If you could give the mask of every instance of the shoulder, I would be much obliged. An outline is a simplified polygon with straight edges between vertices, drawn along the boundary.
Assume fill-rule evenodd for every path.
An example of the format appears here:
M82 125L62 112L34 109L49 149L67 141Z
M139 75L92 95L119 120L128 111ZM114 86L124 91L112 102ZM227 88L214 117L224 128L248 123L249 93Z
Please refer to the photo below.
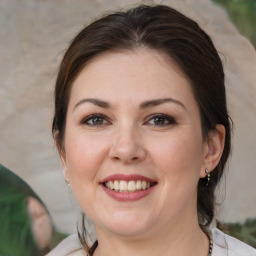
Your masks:
M235 238L223 233L223 232L216 228L214 228L213 230L212 228L213 243L213 247L212 256L226 256L230 255L235 256L256 256L256 250L248 245L242 242Z
M86 255L80 242L77 235L75 234L69 236L65 239L59 244L50 252L45 256L84 256Z

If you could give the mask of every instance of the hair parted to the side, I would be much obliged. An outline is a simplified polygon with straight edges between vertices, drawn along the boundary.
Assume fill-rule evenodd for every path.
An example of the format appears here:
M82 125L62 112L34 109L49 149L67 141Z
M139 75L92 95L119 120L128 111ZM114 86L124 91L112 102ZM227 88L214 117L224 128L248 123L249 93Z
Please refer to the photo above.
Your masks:
M231 143L231 123L227 109L223 67L219 56L209 36L199 27L197 23L175 10L169 7L161 5L153 6L142 5L124 12L119 12L105 16L86 27L76 36L67 50L61 63L56 83L55 92L55 113L52 126L52 131L60 148L63 144L65 129L66 117L72 83L86 64L95 57L106 52L111 52L121 50L131 50L142 47L154 50L163 53L176 63L186 76L189 81L200 110L202 130L204 139L208 139L209 133L215 130L217 124L223 124L226 130L225 144L222 156L218 165L211 173L211 181L207 187L204 179L199 180L198 187L198 199L197 204L199 225L208 226L214 217L215 200L214 191L222 176L226 162L230 153ZM79 235L82 242L86 248L85 231Z

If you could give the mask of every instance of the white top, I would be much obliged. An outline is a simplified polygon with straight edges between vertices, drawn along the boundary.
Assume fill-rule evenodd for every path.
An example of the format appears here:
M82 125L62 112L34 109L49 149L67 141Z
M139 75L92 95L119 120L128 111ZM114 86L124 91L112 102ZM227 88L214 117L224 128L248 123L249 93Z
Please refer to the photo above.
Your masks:
M256 256L256 249L255 249L240 241L230 236L225 234L221 231L216 228L212 229L213 247L212 252L212 256ZM61 242L57 247L45 256L87 256L83 249L76 234L72 234Z

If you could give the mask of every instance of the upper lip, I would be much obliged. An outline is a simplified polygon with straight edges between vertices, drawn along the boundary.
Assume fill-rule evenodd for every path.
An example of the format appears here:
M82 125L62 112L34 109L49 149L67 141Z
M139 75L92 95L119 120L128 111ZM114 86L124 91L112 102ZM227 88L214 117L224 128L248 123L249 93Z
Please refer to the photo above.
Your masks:
M135 181L139 180L146 181L152 183L156 183L156 180L154 180L144 176L135 174L126 175L124 174L115 174L108 176L101 181L100 183L104 183L109 181L120 180L129 181L133 180Z

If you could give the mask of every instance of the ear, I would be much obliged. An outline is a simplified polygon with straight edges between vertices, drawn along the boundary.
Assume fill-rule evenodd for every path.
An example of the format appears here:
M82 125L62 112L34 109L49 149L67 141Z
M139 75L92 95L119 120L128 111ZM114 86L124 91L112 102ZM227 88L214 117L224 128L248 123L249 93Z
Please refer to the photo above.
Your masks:
M69 172L68 167L67 169L66 158L65 151L63 150L62 152L61 150L60 157L62 163L63 169L63 176L66 182L69 183L70 183L70 179Z
M63 169L63 176L66 182L69 183L70 183L70 178L69 171L67 167L66 158L65 150L63 149L60 151L59 152L60 158L62 163Z
M217 126L216 124L216 129L209 134L208 137L207 141L205 142L204 157L202 169L200 173L200 177L202 178L206 177L205 169L207 169L211 172L218 164L222 155L225 143L225 128L223 125L219 124Z
M69 180L69 174L66 163L66 156L65 149L63 143L62 141L61 143L59 136L59 132L56 132L54 135L55 143L58 150L58 151L61 161L63 168L63 175L66 182L69 182L70 178Z

